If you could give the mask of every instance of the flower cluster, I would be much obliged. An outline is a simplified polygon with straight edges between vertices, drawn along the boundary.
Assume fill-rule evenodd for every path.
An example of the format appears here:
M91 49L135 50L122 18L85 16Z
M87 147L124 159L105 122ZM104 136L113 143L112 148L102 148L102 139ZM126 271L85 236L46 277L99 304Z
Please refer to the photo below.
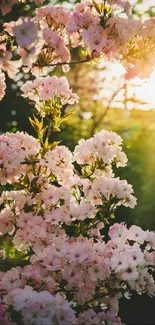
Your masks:
M57 231L58 234L62 232L62 224L70 225L77 220L82 221L89 220L89 230L93 235L91 220L97 217L100 229L102 222L113 214L117 206L121 204L133 208L136 203L136 198L132 195L133 191L132 187L126 182L114 177L111 167L112 158L111 153L111 148L108 153L108 148L113 147L113 164L116 157L116 151L119 157L123 153L120 146L121 138L114 133L102 131L94 136L90 141L100 137L103 143L103 134L104 136L104 146L102 142L102 151L104 147L107 157L106 165L101 158L98 164L84 166L81 170L81 177L75 172L74 162L79 163L78 156L76 160L76 152L80 150L80 143L75 149L74 155L64 146L58 146L52 150L49 149L43 157L41 153L40 146L34 138L23 133L9 134L0 136L1 146L1 183L5 184L9 183L20 182L20 188L15 191L3 191L0 202L3 206L1 213L1 222L0 231L2 234L11 233L15 230L13 242L17 249L23 247L27 248L32 245L36 247L42 246L46 243L50 243L53 232ZM100 233L97 229L95 234L100 237ZM110 142L115 139L115 153L114 150L114 144ZM81 147L81 159L83 152ZM57 187L55 182L60 185ZM124 153L125 162L126 157Z
M5 298L5 304L13 306L15 311L20 312L21 310L22 318L24 324L52 324L56 323L61 325L65 325L67 320L67 324L70 325L74 323L75 318L74 311L70 307L68 303L66 302L62 296L58 294L54 297L47 291L36 292L33 288L29 286L25 286L25 288L23 289L18 288L11 291Z
M3 304L0 304L0 324L3 325L16 325L14 322L10 321L10 319L9 315L6 311L6 309Z
M68 21L69 13L61 6L54 6L48 5L50 6L39 8L36 12L36 16L34 20L40 28L42 32L43 39L45 44L44 48L40 54L38 58L39 62L43 60L53 64L61 62L66 62L66 63L70 61L70 52L67 46L69 44L68 39L66 32L66 25ZM67 67L63 67L64 70Z
M30 121L38 136L37 139L23 132L0 134L0 179L1 183L0 206L0 256L2 261L0 265L0 324L5 325L41 325L45 324L74 325L121 325L119 314L119 298L130 297L132 290L139 294L146 293L150 296L155 296L155 282L153 277L155 265L155 232L144 231L139 227L134 225L129 228L123 223L113 223L115 209L121 205L132 208L137 204L132 187L127 181L115 176L115 168L124 167L128 161L122 149L122 138L114 133L103 130L87 140L81 139L73 152L58 142L49 143L52 131L58 131L62 122L70 116L67 106L78 102L78 96L72 92L66 77L47 76L48 66L63 65L65 72L70 60L70 51L72 47L83 47L86 54L85 62L101 56L121 60L127 69L127 76L136 75L143 77L150 74L155 63L153 55L155 48L154 18L143 22L131 18L129 1L125 0L107 0L103 3L89 0L85 0L81 3L76 4L71 12L67 12L62 6L47 6L37 9L35 17L20 17L16 22L4 23L4 32L0 36L0 99L5 94L4 71L13 79L22 65L25 71L31 71L37 78L24 84L22 88L23 96L30 99L36 107L39 119L35 116ZM4 15L8 12L15 1L2 1L0 8ZM43 0L35 0L36 4L42 4ZM124 15L119 15L120 9L124 11ZM109 232L105 231L109 224Z
M114 224L109 231L110 239L106 244L102 239L95 243L90 239L85 238L81 236L75 240L68 237L57 236L53 236L51 244L42 249L36 247L31 258L31 265L22 267L13 268L5 273L1 273L1 279L0 286L3 293L3 304L10 306L10 308L18 312L20 311L23 323L27 324L28 320L32 324L44 324L46 319L48 324L57 318L58 324L88 324L88 320L92 319L91 324L100 324L101 319L106 324L122 324L117 316L118 312L118 302L121 297L130 295L130 290L134 290L139 294L146 292L151 296L155 294L155 284L152 275L155 263L154 249L155 245L155 234L148 231L144 232L140 227L132 226L128 229L124 224ZM63 288L64 296L56 294L61 286L63 282L66 286ZM80 313L75 313L77 305L80 305ZM82 308L86 308L86 312L81 312ZM67 301L67 296L70 301L70 307ZM102 304L104 304L104 310L102 310Z
M11 183L17 181L20 176L25 174L27 169L26 165L22 165L23 162L30 159L31 161L37 158L35 158L39 152L40 145L38 144L36 139L26 133L20 132L16 132L18 133L12 134L7 133L5 134L0 136L0 180L1 184Z
M122 166L123 168L126 164L127 160L126 156L123 151L122 153L122 149L120 146L122 142L122 140L120 136L116 135L116 133L105 131L107 130L102 130L101 132L97 133L91 138L87 140L81 139L75 149L74 154L75 160L76 160L78 164L89 164L91 165L96 163L101 163L105 165L107 164L111 164L114 162L116 162L117 167Z
M143 26L139 28L139 30L135 34L129 41L126 46L126 48L122 49L122 57L124 58L126 66L127 72L126 78L132 78L138 75L141 79L149 77L153 71L155 67L155 32L154 34L155 19L153 18L144 21ZM139 25L140 27L140 22Z
M16 37L16 41L18 45L18 50L21 57L23 68L25 72L29 70L29 66L33 67L32 66L40 52L44 44L42 38L41 32L38 29L36 25L33 21L31 17L21 17L16 21L18 22L12 22L12 34Z
M70 34L73 39L73 45L78 46L84 44L88 46L92 56L97 57L101 56L101 54L106 58L116 59L121 60L127 70L127 78L132 77L139 76L142 78L147 78L152 72L155 66L154 54L155 52L155 36L153 31L155 22L154 18L147 20L143 22L132 18L128 15L130 7L128 1L117 1L114 5L119 5L123 7L127 15L127 17L118 16L113 14L113 7L108 7L108 5L113 6L115 2L111 1L107 1L107 6L103 5L98 2L94 2L94 6L90 1L85 1L75 6L69 18L68 25L68 29Z
M132 289L140 294L146 291L150 296L155 294L155 286L152 274L155 263L154 251L155 243L155 233L145 232L137 226L133 226L129 229L123 224L115 224L109 228L110 241L105 242L103 234L104 224L110 221L118 204L133 208L136 203L132 188L126 181L115 177L112 166L125 166L127 159L121 148L122 139L114 133L103 130L86 141L80 140L73 154L64 146L48 147L45 152L41 150L41 146L34 138L22 133L1 135L1 172L2 184L9 184L14 188L9 190L3 190L0 200L1 209L0 218L0 230L1 236L10 238L1 251L4 260L11 259L13 249L24 258L24 265L11 268L6 272L1 274L0 289L2 293L1 300L6 311L11 310L18 314L18 322L36 324L51 323L66 324L88 324L88 320L93 324L102 322L104 324L122 324L118 316L118 299L129 294Z
M106 0L103 5L100 1L92 1L84 0L80 3L76 4L70 12L65 10L62 6L54 6L50 5L38 8L35 17L20 17L17 21L3 24L4 30L0 36L2 41L0 51L2 58L0 68L8 73L9 77L13 78L18 71L21 65L25 71L31 71L35 76L46 75L58 64L62 66L64 72L68 71L70 60L71 62L71 49L75 47L83 47L85 55L84 62L93 60L95 58L103 57L109 60L110 59L121 61L127 71L126 78L131 78L137 76L143 78L147 78L152 72L155 66L154 54L155 52L155 36L154 31L155 19L151 18L143 22L132 17L130 13L130 5L128 1L118 0L119 1ZM6 51L5 43L10 43L10 49ZM17 57L17 52L21 60L14 60L14 53ZM124 15L120 14L120 9L124 11Z
M65 77L61 77L59 78L55 76L52 77L48 76L46 77L42 77L38 78L33 81L28 81L23 85L22 89L23 93L23 97L29 97L30 100L35 102L35 106L39 112L42 116L48 115L52 114L54 109L60 108L65 105L68 104L72 105L73 104L78 101L78 96L71 91L68 81Z

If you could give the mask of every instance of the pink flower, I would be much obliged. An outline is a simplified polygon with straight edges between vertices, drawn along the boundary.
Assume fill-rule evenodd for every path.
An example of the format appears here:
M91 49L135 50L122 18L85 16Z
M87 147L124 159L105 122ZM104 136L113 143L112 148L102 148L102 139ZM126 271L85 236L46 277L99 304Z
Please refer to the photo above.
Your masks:
M88 43L90 50L94 50L99 53L100 52L102 52L103 48L106 47L107 41L107 37L105 33L104 32L103 27L94 25L96 26L91 25L93 26L88 26L90 27L86 30L82 32L83 39Z
M134 267L129 265L120 275L120 278L125 281L128 281L137 280L139 275L137 269Z
M29 158L38 153L40 146L35 138L32 137L25 133L25 134L22 132L18 132L14 134L9 133L0 136L0 161L2 168L1 166L0 173L0 177L2 184L6 184L8 182L10 183L16 180L21 177L21 174L26 172L28 166L21 165L22 161L23 163L26 158Z
M79 164L83 164L87 163L89 164L93 163L94 159L98 159L96 158L102 159L103 162L107 164L107 163L111 163L113 159L117 160L117 166L125 166L127 161L126 155L122 152L122 149L120 145L122 141L120 137L115 134L117 133L110 132L103 130L94 135L94 137L87 140L81 139L78 144L75 148L74 155L76 160Z
M19 60L12 60L12 53L6 50L6 47L4 45L0 45L1 60L0 61L0 69L4 71L5 72L7 72L8 76L12 79L14 79L16 75L19 71L19 69L21 66L21 61Z
M5 81L5 77L4 73L0 71L0 100L4 97L5 93L6 86Z
M138 242L141 244L143 244L145 240L146 236L145 232L139 227L135 225L132 225L129 230L128 233L128 239L131 240Z
M54 29L58 27L60 25L64 25L64 27L67 23L69 14L68 12L64 10L63 6L57 6L47 5L49 6L45 6L36 10L36 15L34 19L35 23L39 23L40 27L43 29L47 27L53 27Z
M5 31L7 31L12 37L14 35L13 30L14 27L16 23L15 21L11 21L8 23L4 23L3 26Z
M17 42L19 46L24 48L25 47L33 43L36 39L38 35L38 30L36 25L32 20L30 17L20 17L15 24L14 28L13 29L14 34L16 38Z
M6 272L1 281L1 285L4 290L9 291L13 289L19 288L21 286L20 273L21 269L19 268L12 268L12 269Z
M131 5L129 1L127 0L107 0L108 4L111 5L115 5L123 7L126 13L130 13L129 12L131 8Z
M13 4L17 2L17 0L2 0L0 4L0 8L1 10L3 15L5 15L11 11L12 9Z
M127 230L126 226L122 223L121 224L115 223L114 225L110 227L108 234L112 240L117 241L121 240L126 241L127 239Z

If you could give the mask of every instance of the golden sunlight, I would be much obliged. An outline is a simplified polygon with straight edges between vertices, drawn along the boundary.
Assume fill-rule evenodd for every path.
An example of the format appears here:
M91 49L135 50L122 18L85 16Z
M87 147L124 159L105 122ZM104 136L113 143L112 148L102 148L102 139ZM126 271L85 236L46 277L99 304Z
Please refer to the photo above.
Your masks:
M148 109L155 108L155 71L154 71L148 80L145 80L143 81L138 78L135 79L135 81L133 81L131 87L131 91L135 91L135 93L136 97L142 100L147 102L146 106L144 103L144 109ZM134 85L137 86L135 90Z
M126 96L127 102L125 106L128 109L140 109L144 110L155 109L155 70L151 75L149 79L141 79L137 77L134 79L125 81L122 75L125 75L126 71L122 64L116 63L115 64L107 62L105 64L104 60L99 64L100 72L100 80L106 77L106 83L100 84L100 89L101 89L99 97L105 101L107 97L107 104L110 97L111 99L114 93L116 95L113 99L112 107L124 108L123 103L125 100L124 96ZM122 87L126 84L126 88ZM108 68L108 73L106 72ZM104 70L105 65L106 69ZM126 94L125 93L126 90Z
M103 84L100 81L100 88L101 90L99 96L103 101L107 104L111 97L113 101L110 107L133 109L140 109L144 110L155 109L155 69L149 79L141 79L137 77L134 79L125 81L123 77L125 75L126 71L122 64L106 62L104 60L98 65L101 69L100 76L100 80L106 79ZM148 18L148 14L147 11L151 8L152 13L155 12L155 0L144 0L140 1L134 0L130 0L131 5L135 5L134 9L137 10L144 20Z

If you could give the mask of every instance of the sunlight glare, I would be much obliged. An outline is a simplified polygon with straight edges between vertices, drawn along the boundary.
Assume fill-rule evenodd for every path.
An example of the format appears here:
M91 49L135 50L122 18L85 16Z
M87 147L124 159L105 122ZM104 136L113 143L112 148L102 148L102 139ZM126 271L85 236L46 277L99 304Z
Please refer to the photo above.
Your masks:
M128 98L134 98L137 102L137 104L128 102L128 108L133 110L133 108L146 110L151 109L155 109L155 69L149 79L143 79L143 80L138 77L134 79L127 81L127 94ZM100 79L101 76L106 78L106 84L104 82L100 92L100 98L104 99L106 98L110 98L115 91L125 82L123 76L126 72L125 68L119 63L107 63L103 62L100 65ZM112 107L123 108L121 104L121 99L123 102L123 95L121 90L113 101ZM102 70L103 66L107 68ZM140 100L142 103L138 103Z
M154 70L149 79L140 80L139 78L134 78L136 79L131 82L131 91L135 94L137 98L148 103L143 105L143 109L155 109L155 70ZM135 87L136 86L138 87Z

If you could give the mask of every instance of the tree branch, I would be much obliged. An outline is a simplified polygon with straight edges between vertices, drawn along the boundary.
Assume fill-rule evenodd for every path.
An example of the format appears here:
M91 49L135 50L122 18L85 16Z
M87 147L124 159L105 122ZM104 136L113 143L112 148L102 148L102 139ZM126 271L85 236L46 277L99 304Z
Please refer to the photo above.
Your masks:
M46 64L39 64L35 63L34 62L33 67L52 67L56 66L69 65L73 65L85 63L90 62L92 58L91 57L87 57L87 58L80 61L63 62L60 62L49 64L44 63Z

